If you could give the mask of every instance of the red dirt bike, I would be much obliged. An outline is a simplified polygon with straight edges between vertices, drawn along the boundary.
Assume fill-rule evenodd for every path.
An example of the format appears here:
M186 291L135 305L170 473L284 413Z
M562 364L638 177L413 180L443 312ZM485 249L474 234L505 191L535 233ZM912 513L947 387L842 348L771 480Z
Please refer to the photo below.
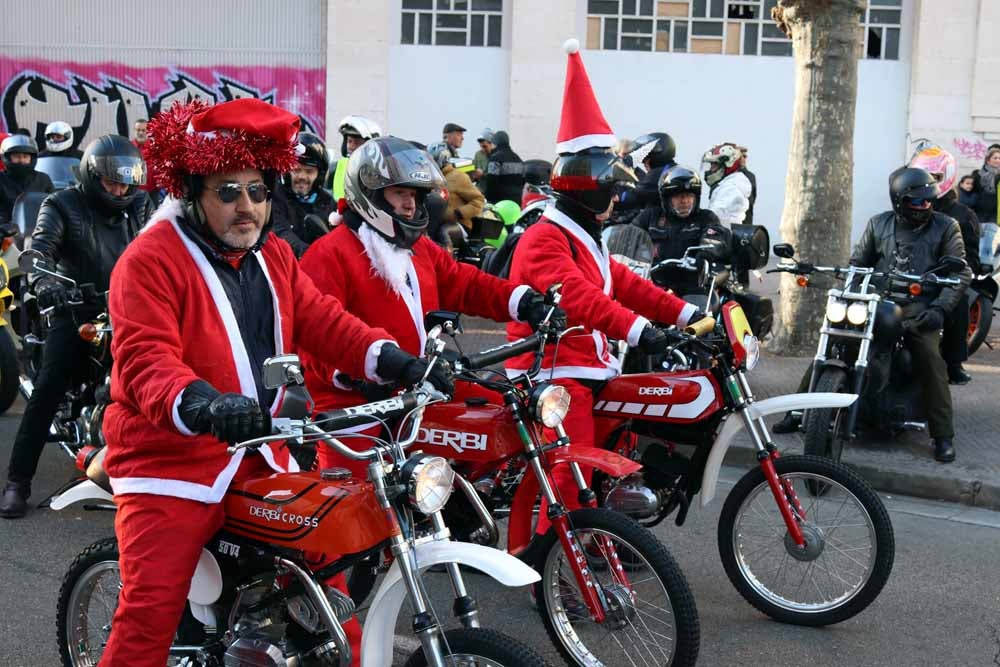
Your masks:
M303 381L296 356L286 355L265 362L263 380L271 388L283 387L283 417L274 418L277 435L254 439L229 448L237 456L279 445L297 449L322 441L350 459L368 461L368 480L354 478L341 467L300 473L290 462L288 472L263 475L232 486L225 495L226 524L204 548L192 582L187 607L170 653L170 665L296 665L303 667L351 664L351 651L342 625L356 609L349 597L322 583L372 554L385 552L393 559L366 616L361 659L362 667L384 667L393 663L393 628L405 599L413 610L413 627L423 646L408 658L407 667L459 665L542 667L545 663L534 651L509 637L479 627L475 601L467 594L458 563L480 570L507 586L523 586L539 580L535 572L517 559L487 547L453 541L440 513L453 488L453 471L444 458L407 451L419 435L424 408L445 397L427 388L385 400L303 418L288 417L299 408L306 415L309 397L294 384ZM97 665L108 638L120 588L116 539L99 540L77 556L61 583L56 626L63 666ZM80 459L88 477L51 501L55 511L77 501L96 503L99 508L115 509L100 462L103 449ZM425 592L423 569L444 563L455 591L455 612L462 627L445 631ZM378 439L370 450L356 451L336 440L335 432L375 418L386 422L393 437ZM307 563L306 552L343 555L314 571ZM473 491L467 499L484 515L489 516Z
M548 633L565 658L572 664L615 667L628 664L693 666L699 649L699 622L693 597L678 564L651 532L623 514L599 508L596 496L587 484L581 466L597 469L612 479L638 472L639 464L617 454L595 448L571 447L561 424L569 408L570 395L562 386L536 381L547 340L558 342L558 334L545 322L534 335L490 350L461 356L454 364L461 393L475 394L463 400L429 406L416 442L435 454L448 457L459 475L470 481L495 513L509 515L506 550L533 565L543 578L536 590L536 603ZM457 538L496 546L499 540L496 528L471 511L467 499L455 495L445 510L445 517ZM575 479L582 509L569 512L550 474L556 465L568 465ZM525 352L535 352L534 366L527 374L510 379L488 367ZM428 315L432 342L443 330L453 336L459 332L457 314L436 312ZM543 536L535 535L532 523L539 493L545 501L552 526Z
M745 429L756 449L759 466L742 477L727 497L718 524L718 545L724 568L733 585L750 604L777 620L793 624L819 626L840 622L862 611L879 595L891 572L894 556L894 536L889 516L879 497L862 478L840 463L813 456L779 456L762 417L791 410L851 405L856 395L822 393L783 395L756 402L747 377L759 360L759 344L740 305L735 301L722 304L718 321L700 332L667 331L673 342L659 371L615 377L595 395L596 438L608 449L642 462L643 471L624 478L598 473L593 485L602 504L655 526L676 510L676 525L685 521L691 499L700 492L703 508L714 498L724 456L741 429ZM628 347L619 349L622 362Z

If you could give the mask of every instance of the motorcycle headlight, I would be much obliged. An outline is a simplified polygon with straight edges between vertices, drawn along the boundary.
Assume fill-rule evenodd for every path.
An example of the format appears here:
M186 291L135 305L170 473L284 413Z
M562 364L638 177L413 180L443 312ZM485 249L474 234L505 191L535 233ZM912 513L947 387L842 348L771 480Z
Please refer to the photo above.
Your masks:
M828 304L826 310L826 318L832 323L840 323L846 318L848 306L845 302L837 300L831 300Z
M441 510L447 502L452 492L455 473L446 459L436 456L418 454L408 460L401 469L401 480L406 487L411 505L423 514L432 514Z
M745 362L747 370L754 370L760 359L760 341L755 335L747 333L743 339L743 345L746 351L746 360Z
M530 399L532 417L546 427L553 428L561 424L568 411L570 403L570 394L565 388L559 385L552 385L540 384L533 389Z
M852 302L848 308L846 314L847 320L853 325L862 325L867 321L868 313L868 307L866 303L862 302Z

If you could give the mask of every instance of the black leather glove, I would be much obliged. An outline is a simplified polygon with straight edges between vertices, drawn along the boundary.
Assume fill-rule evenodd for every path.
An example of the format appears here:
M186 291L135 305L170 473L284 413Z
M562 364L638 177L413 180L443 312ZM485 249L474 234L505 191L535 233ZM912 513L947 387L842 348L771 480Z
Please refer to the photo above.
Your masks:
M646 326L640 334L638 347L646 354L655 354L663 352L668 345L669 341L665 332L659 328L650 324Z
M517 315L519 320L528 323L535 331L542 322L552 307L545 303L545 295L533 290L529 290L521 297L517 307ZM565 330L567 323L567 317L565 312L557 306L550 321L556 330Z
M930 307L917 315L908 322L908 327L912 330L923 332L941 330L945 320L944 313L939 307Z
M35 289L35 294L40 308L45 309L51 307L57 310L64 308L68 301L68 292L67 287L60 282L52 281L46 281L37 285Z
M423 378L428 366L428 361L414 356L391 344L384 344L377 360L376 372L381 378L401 385L405 387L413 387ZM436 389L443 393L450 395L454 393L453 373L450 365L443 359L438 359L435 363L426 380Z
M181 419L190 431L197 433L210 432L221 441L234 443L271 434L271 416L262 410L256 400L236 393L222 394L208 383L202 380L197 380L184 389L178 409Z

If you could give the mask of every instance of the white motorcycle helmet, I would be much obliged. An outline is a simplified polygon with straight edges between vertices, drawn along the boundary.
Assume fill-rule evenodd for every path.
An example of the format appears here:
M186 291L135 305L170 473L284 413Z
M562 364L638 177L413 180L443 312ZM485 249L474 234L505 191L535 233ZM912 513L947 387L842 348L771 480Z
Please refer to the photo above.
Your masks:
M74 138L72 127L67 123L63 121L56 121L48 124L45 130L46 147L49 152L61 152L67 150L73 146ZM54 137L62 137L58 140Z
M350 115L343 118L338 125L338 131L343 137L341 153L344 157L348 156L347 147L347 137L350 136L360 137L366 141L376 138L381 137L383 133L379 125L372 120L363 116L357 115Z

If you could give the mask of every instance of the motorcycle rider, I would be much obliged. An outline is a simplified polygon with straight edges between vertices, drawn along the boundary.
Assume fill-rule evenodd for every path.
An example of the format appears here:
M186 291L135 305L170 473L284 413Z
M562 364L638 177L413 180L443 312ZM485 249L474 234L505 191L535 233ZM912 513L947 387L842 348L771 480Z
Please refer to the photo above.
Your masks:
M722 224L728 228L735 224L743 224L750 207L750 200L754 190L752 183L743 170L743 149L732 143L723 143L715 146L704 154L702 160L705 181L710 187L709 203L708 208L716 214Z
M924 169L902 167L891 174L889 179L890 195L893 209L879 214L870 219L851 256L851 264L883 271L896 270L920 274L934 267L945 256L965 257L965 248L959 224L953 219L934 210L932 203L940 195L937 180ZM940 333L949 312L953 311L971 279L971 271L967 264L958 275L963 284L958 288L945 287L936 293L926 290L917 301L903 307L903 326L907 333L907 345L913 357L913 371L921 391L936 461L947 463L955 460L953 413L946 366L940 351ZM772 428L776 433L787 433L798 429L800 418L789 413ZM806 391L810 383L811 366L800 384L800 391Z
M428 151L440 168L446 182L445 186L448 193L447 206L442 219L442 223L460 224L467 230L471 230L473 219L482 213L485 202L485 196L475 186L468 175L464 172L456 168L448 146L443 141L429 147Z
M675 166L676 144L670 135L662 132L654 132L637 137L634 142L636 154L646 153L641 161L645 173L634 188L627 189L620 193L620 200L615 207L617 212L636 211L649 207L657 207L659 203L659 182L664 170Z
M494 133L494 148L489 155L483 192L488 202L492 204L505 200L520 201L524 184L524 163L518 154L512 150L508 133L502 130Z
M663 171L659 184L661 207L644 209L632 223L648 232L654 244L654 261L681 258L690 247L702 245L713 245L713 250L700 251L695 257L718 262L727 258L731 240L730 231L723 226L712 211L700 208L701 180L697 173L685 167L678 165ZM674 270L664 277L666 284L677 294L682 296L700 289L696 272Z
M30 246L42 254L46 265L80 284L92 283L99 294L108 290L112 269L127 245L136 237L150 213L147 196L137 187L145 182L146 170L140 153L126 138L115 135L105 135L93 141L84 152L80 170L81 182L47 197L42 203ZM85 372L88 364L87 343L78 336L76 319L66 309L68 294L67 282L38 273L31 275L31 284L39 309L54 308L43 348L43 359L14 442L7 474L7 482L0 504L0 517L11 518L25 516L33 478L53 419L71 383ZM83 306L76 313L79 320L94 319L100 312L98 308Z
M338 131L342 136L341 156L337 161L334 169L330 170L326 180L325 187L332 192L335 201L338 202L345 197L344 182L349 156L358 148L370 139L380 137L383 133L379 125L372 120L360 115L349 115L342 119L338 127Z
M270 433L270 416L281 401L277 391L264 388L260 374L263 359L294 349L310 351L354 375L374 381L417 381L427 365L398 348L386 332L370 328L348 313L336 299L322 295L302 272L287 243L271 237L269 191L278 186L278 175L296 167L295 139L300 121L296 115L258 99L243 98L209 107L198 100L163 111L150 121L147 151L151 174L171 195L116 267L112 280L109 310L115 327L112 399L103 424L108 450L105 466L115 493L122 590L101 664L105 667L165 665L202 547L224 524L223 497L231 482L298 468L287 448L261 446L262 457L242 450L228 455L227 444ZM354 622L344 625L356 650L360 636Z
M292 171L282 176L281 184L273 194L274 233L289 243L297 257L301 257L311 244L329 230L329 217L337 208L336 203L331 195L321 187L330 166L325 145L319 137L309 132L300 132L297 139L298 164Z
M749 170L747 165L748 161L748 148L743 146L739 146L742 154L742 164L740 170L747 178L751 186L751 191L748 198L749 202L749 206L744 218L743 224L753 224L755 204L757 199L757 181L755 173Z
M369 325L386 329L407 353L422 355L425 343L424 316L432 310L445 309L502 321L518 320L535 327L547 314L543 295L528 288L492 276L457 261L425 236L428 215L424 203L429 191L443 185L444 178L431 157L408 142L394 137L374 139L352 156L346 179L348 209L343 213L344 223L313 245L303 258L300 266L322 292L333 295L344 304L345 309ZM352 374L314 353L302 352L307 387L320 410L339 408L367 402L363 392L372 390L346 377ZM324 446L320 452L320 465L348 467L360 475L365 464L346 460ZM380 174L375 165L385 166Z
M79 159L82 158L82 151L73 148L74 138L72 127L67 123L63 121L54 121L46 126L45 133L46 149L39 154L39 157L67 157Z
M965 250L965 258L974 276L980 273L979 249L980 241L979 221L974 211L959 202L954 187L958 177L957 162L952 154L938 146L927 146L911 158L910 166L928 171L939 182L939 197L933 201L934 210L952 218L959 223ZM963 295L946 319L941 342L942 357L946 360L949 384L966 385L972 378L961 365L968 359L969 295Z
M29 136L15 133L4 139L0 145L0 158L4 166L4 171L0 173L0 226L11 221L14 204L17 197L26 192L39 192L52 193L55 188L49 176L36 170L38 151L35 141Z
M682 327L700 315L696 307L643 279L610 257L600 232L622 187L636 182L635 174L612 152L616 140L596 101L574 39L564 45L569 55L561 123L557 141L557 157L550 182L555 195L539 222L527 228L515 250L510 274L512 282L525 283L540 291L555 283L562 283L562 307L566 313L569 327L582 326L584 331L567 335L560 342L557 360L552 347L547 348L540 376L566 387L572 397L568 416L562 421L573 446L592 447L594 443L593 394L596 385L621 373L607 337L623 340L649 353L661 352L668 345L665 333L650 321ZM552 474L568 510L580 507L575 484L569 468L559 465ZM530 368L535 356L527 353L505 362L508 374L519 374ZM522 322L507 324L507 339L514 340L530 334L530 327ZM550 526L544 507L535 530L543 534Z

